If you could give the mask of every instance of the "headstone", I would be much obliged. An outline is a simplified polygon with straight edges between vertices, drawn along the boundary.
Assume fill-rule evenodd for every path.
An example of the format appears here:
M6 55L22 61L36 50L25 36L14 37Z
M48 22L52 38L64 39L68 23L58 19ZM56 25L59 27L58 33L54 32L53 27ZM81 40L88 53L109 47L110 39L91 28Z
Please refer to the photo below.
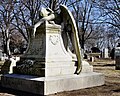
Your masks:
M90 59L91 62L94 62L95 57L91 56Z
M1 62L2 54L2 50L0 48L0 60Z
M108 48L105 48L103 51L103 57L105 58L109 58L108 52Z
M92 47L91 49L92 53L100 53L100 52L99 48L95 47Z
M66 91L74 90L91 87L95 86L99 86L104 84L104 78L103 74L93 72L93 67L87 62L82 60L81 65L82 63L82 69L80 74L75 74L76 68L78 65L76 67L77 62L73 60L71 55L69 53L65 48L63 42L63 40L61 34L61 26L56 24L51 24L47 22L49 21L44 21L41 25L37 27L35 34L31 34L30 42L28 48L26 52L20 59L17 63L16 67L14 67L14 74L9 74L3 75L2 80L2 86L15 89L34 93L36 94L47 95L59 92ZM62 6L65 11L67 7Z
M115 50L115 58L116 66L116 70L120 70L120 47L116 47Z
M110 53L111 60L112 58L114 61L115 57L115 48L113 48Z
M16 62L20 60L20 58L18 57L13 57L11 58L10 59L11 63L9 69L9 74L13 73L13 67L17 66L16 65Z
M100 58L100 52L99 48L95 47L92 47L91 49L91 53L89 53L90 57L93 58ZM93 59L93 61L94 61L94 60Z
M9 74L13 73L13 67L17 66L16 65L16 62L20 60L19 57L12 57L10 58L5 60L2 66L1 67L1 73L4 74Z

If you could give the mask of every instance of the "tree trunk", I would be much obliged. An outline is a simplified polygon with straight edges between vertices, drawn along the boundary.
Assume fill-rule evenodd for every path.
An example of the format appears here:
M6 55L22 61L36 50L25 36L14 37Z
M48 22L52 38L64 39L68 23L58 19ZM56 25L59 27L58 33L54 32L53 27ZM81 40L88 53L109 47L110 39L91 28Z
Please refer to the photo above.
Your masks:
M51 8L54 12L56 9L58 0L50 0L50 6L49 4L50 10Z
M9 59L11 55L9 44L10 44L10 43L9 30L9 28L7 28L6 31L6 53L8 56Z
M81 48L84 49L84 40L82 40L81 43Z
M10 38L8 38L7 43L7 53L8 57L11 57L10 47L9 46L10 42Z

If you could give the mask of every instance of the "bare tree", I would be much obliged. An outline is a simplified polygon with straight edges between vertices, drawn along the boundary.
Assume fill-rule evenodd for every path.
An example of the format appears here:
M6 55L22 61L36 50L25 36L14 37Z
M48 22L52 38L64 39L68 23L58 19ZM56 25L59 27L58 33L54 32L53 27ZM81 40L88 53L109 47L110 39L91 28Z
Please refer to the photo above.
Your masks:
M11 30L13 30L11 26L12 23L14 18L13 13L14 8L15 0L11 0L7 1L1 1L0 4L0 26L1 24L0 29L2 31L3 37L3 41L4 51L8 56L9 58L11 54L10 52L10 48L9 46L10 40L10 34Z
M103 22L104 26L105 24L106 26L107 31L106 29L106 35L108 39L107 41L109 46L112 48L116 46L117 41L116 40L120 39L120 1L118 0L94 0L95 9L96 7L101 15L101 17L99 17L97 21L99 22Z
M80 41L81 47L82 48L84 49L84 46L87 39L88 39L92 32L93 31L92 24L91 24L93 20L92 21L91 14L93 6L92 2L89 0L79 0L80 1L74 4L72 4L73 10L75 17L78 28ZM77 1L79 1L77 0L75 0Z
M31 30L31 26L32 26L41 18L40 15L41 0L20 0L19 4L18 2L18 6L17 8L14 12L15 19L14 26L16 26L16 29L23 35L24 39L28 42L29 32L33 31Z
M99 8L100 13L101 11L102 18L99 18L99 21L104 21L104 23L107 23L119 29L120 31L120 1L118 0L95 0L94 3L95 4L97 8Z
M14 2L11 0L10 1L15 4L11 7L9 12L11 12L13 16L9 16L12 22L10 22L15 30L19 30L17 31L20 32L26 41L28 42L29 32L31 32L31 26L32 26L37 22L39 21L41 17L40 14L40 10L41 6L50 7L54 12L58 11L59 7L60 4L64 4L69 7L69 8L74 14L75 19L77 24L80 40L81 47L84 49L84 46L87 40L91 35L94 30L93 25L94 27L94 22L96 18L94 18L92 17L93 9L93 4L96 4L92 2L94 0L15 0ZM6 28L8 29L10 28L5 27L4 29L5 24L2 24L2 22L6 19L1 18L1 26L2 31L6 30ZM2 8L1 9L1 17L4 12ZM1 3L2 6L6 4L2 3ZM4 38L6 35L3 34ZM9 24L8 22L7 24ZM9 27L11 28L13 27ZM10 3L9 4L10 6Z

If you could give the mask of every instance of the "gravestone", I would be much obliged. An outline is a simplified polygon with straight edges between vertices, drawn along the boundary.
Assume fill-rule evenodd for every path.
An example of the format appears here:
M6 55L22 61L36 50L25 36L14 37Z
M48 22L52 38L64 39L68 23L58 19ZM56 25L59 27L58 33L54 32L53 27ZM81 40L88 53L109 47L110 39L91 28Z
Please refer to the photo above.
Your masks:
M78 61L77 54L76 57L77 61L74 60L72 56L66 49L64 45L63 39L61 35L62 29L61 31L61 26L57 24L52 24L46 20L45 21L41 23L37 28L36 26L36 32L30 36L28 49L27 50L25 54L19 59L21 60L17 62L16 67L14 67L14 72L13 74L9 74L3 75L2 80L2 86L15 89L34 93L36 94L47 95L59 92L66 91L74 90L91 87L95 86L99 86L104 84L104 78L103 74L99 73L93 72L93 67L87 62L83 60L81 62L82 69L80 70L80 74L74 74L76 73L76 69L80 67L77 62ZM64 5L62 5L63 9L69 11ZM74 25L71 26L74 27Z
M100 52L99 48L95 47L92 47L91 49L92 53L100 53Z
M111 60L112 58L114 61L115 57L115 48L113 48L110 53Z
M103 51L103 58L109 58L108 52L108 48L105 48Z
M0 48L0 60L1 62L2 54L2 50Z
M115 58L116 66L116 70L120 70L120 47L116 47L115 50Z
M90 61L93 62L94 62L96 58L100 58L100 52L99 48L95 47L92 47L91 49L91 53L89 53Z
M5 60L2 66L1 67L1 72L2 74L6 74L9 73L9 74L13 73L13 67L16 66L16 62L19 61L19 57L12 57L10 58Z

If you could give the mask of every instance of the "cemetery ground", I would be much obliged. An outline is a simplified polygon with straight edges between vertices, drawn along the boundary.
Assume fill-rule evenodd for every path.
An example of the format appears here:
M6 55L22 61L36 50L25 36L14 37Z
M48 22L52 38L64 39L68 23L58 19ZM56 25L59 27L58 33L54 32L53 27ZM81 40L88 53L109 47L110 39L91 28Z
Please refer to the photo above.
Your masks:
M89 88L77 90L71 91L60 92L55 94L49 95L50 96L120 96L120 70L115 70L115 61L110 59L96 59L95 62L89 62L92 66L93 64L94 70L95 72L99 72L104 74L105 76L105 84L101 86ZM4 88L0 86L0 96L37 96L37 95L25 92L14 90L6 88Z

